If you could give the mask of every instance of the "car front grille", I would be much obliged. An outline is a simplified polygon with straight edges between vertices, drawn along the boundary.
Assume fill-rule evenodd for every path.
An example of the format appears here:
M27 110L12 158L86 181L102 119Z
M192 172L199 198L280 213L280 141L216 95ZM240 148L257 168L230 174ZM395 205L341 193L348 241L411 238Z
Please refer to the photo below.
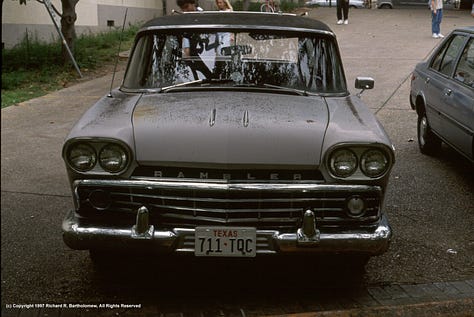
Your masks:
M75 182L75 192L80 214L85 217L99 218L106 217L111 221L133 221L138 208L145 205L150 212L150 223L160 228L190 228L213 225L224 226L251 226L263 230L293 230L299 227L304 211L310 209L314 211L318 227L326 228L366 224L370 225L377 221L380 215L381 189L375 186L345 185L327 185L319 183L236 183L224 182L160 181L110 181L89 180ZM365 199L366 212L360 217L350 217L346 210L347 199L354 196Z

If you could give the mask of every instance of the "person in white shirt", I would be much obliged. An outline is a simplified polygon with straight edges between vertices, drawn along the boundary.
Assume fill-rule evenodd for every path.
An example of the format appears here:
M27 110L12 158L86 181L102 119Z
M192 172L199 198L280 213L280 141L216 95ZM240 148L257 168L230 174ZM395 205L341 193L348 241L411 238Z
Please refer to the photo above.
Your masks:
M435 38L442 38L445 36L440 33L440 27L443 15L443 0L431 0L430 6L431 10L432 18L432 37Z
M233 37L232 33L217 33L218 40L219 44L216 50L217 55L221 55L221 48L226 47L230 46L233 41ZM230 0L215 0L215 3L218 10L222 12L229 12L233 11L233 8L229 1Z

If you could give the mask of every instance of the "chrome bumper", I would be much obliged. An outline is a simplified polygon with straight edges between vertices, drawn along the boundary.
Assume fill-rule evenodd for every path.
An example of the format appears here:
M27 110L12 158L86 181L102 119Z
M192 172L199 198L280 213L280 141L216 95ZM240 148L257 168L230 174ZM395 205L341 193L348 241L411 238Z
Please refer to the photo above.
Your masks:
M99 248L116 249L123 250L127 248L154 251L162 253L194 253L194 229L175 228L171 230L158 230L148 223L148 212L145 207L138 209L136 225L128 228L118 228L81 225L74 211L70 212L63 221L63 238L66 245L73 249L81 250ZM314 214L309 210L304 214L302 227L294 233L281 233L275 230L257 230L257 254L304 253L328 253L377 255L383 253L388 249L392 234L391 228L385 215L383 215L377 228L373 231L355 230L333 233L324 233L316 229Z

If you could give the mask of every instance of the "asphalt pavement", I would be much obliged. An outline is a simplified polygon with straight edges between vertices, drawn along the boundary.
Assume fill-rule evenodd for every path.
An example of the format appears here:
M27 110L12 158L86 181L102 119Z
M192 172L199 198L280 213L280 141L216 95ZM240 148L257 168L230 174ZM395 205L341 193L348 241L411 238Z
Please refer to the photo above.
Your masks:
M441 279L433 273L433 280L406 278L399 278L395 284L380 271L381 278L374 277L366 286L348 289L344 287L325 288L314 293L314 300L301 300L297 304L285 302L284 297L276 303L231 304L219 310L202 307L196 310L173 308L162 310L151 304L141 304L140 308L115 306L104 308L71 306L78 301L68 283L81 277L56 276L54 267L62 266L73 272L81 269L73 259L77 251L67 251L61 240L60 225L66 210L71 209L71 195L60 153L63 140L74 123L89 106L108 92L112 75L85 81L71 87L1 110L1 126L2 256L2 316L245 316L269 315L282 316L474 316L474 270L471 259L463 259L452 264L456 272L449 272ZM349 25L336 25L335 8L317 8L309 11L309 17L325 21L337 34L349 86L352 87L356 76L371 76L375 78L375 89L364 93L362 97L383 123L395 144L407 144L406 134L397 132L407 128L396 125L401 113L409 110L407 105L409 77L414 64L427 56L440 41L431 38L429 10L420 9L378 10L350 10ZM458 26L474 25L474 20L467 11L445 11L441 30L445 35ZM33 295L27 290L38 285L55 285L58 289L44 289L44 296L37 290ZM465 197L473 197L472 182L466 181ZM31 265L40 254L49 254L40 264ZM463 208L474 210L472 199L468 199ZM471 256L474 245L471 237L467 251ZM118 72L114 86L119 85L123 72ZM472 233L472 223L467 222L467 227L463 232ZM49 275L41 273L44 266L51 268ZM64 306L51 306L61 301L61 297L65 298ZM24 275L36 276L34 281ZM89 299L84 304L95 303ZM76 298L73 302L67 298ZM54 294L59 298L51 298Z

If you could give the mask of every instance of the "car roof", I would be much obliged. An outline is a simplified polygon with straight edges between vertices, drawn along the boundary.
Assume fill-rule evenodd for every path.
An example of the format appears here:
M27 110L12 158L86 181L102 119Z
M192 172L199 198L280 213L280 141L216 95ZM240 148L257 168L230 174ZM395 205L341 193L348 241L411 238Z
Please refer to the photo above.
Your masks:
M241 11L228 12L209 11L201 12L189 12L159 17L151 20L144 24L140 31L141 32L149 30L164 29L195 28L225 28L260 29L298 31L322 33L335 36L331 29L327 25L320 21L306 17L300 16L294 14L276 13L245 12Z
M459 31L469 33L474 33L474 26L468 26L464 27L459 27L454 30L455 31Z

